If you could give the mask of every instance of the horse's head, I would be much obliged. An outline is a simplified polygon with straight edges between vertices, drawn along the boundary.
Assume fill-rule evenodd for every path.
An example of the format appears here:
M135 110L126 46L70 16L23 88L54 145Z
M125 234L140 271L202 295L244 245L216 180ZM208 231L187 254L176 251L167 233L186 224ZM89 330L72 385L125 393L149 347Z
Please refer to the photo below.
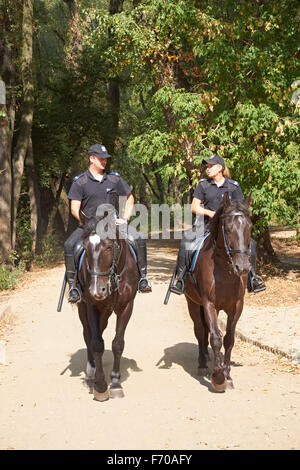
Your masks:
M116 225L113 217L109 215L105 217L103 216L95 216L88 218L81 212L80 216L83 227L83 246L86 253L85 257L86 275L85 281L87 285L89 295L95 300L105 300L111 292L111 284L115 271L116 265L119 255L119 246L116 237Z
M223 238L224 246L229 259L232 265L234 272L239 275L243 275L248 273L250 269L249 254L249 249L251 236L252 224L249 214L249 208L252 202L252 193L244 200L230 200L228 193L224 193L223 202L219 215L219 229L221 224L221 229L219 232L219 236Z

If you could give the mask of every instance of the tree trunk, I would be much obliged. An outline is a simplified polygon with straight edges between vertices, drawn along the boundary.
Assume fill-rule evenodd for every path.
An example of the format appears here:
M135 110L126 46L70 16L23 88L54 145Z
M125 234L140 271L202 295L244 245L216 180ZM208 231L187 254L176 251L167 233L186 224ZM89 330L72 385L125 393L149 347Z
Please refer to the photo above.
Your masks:
M3 117L0 121L0 228L1 232L0 243L0 263L5 262L9 262L12 247L11 242L11 219L12 203L11 199L12 189L11 158L11 149L15 120L15 96L14 87L16 72L11 56L11 52L6 43L4 38L0 44L0 79L3 79L9 87L10 92L4 93L2 103L0 103L0 112Z
M13 212L12 217L12 247L14 247L16 238L16 218L21 186L22 178L24 167L24 163L31 134L33 116L34 98L33 71L33 53L32 46L33 24L33 0L24 0L23 5L22 41L22 55L21 64L23 88L23 104L21 116L19 133L17 143L13 155L13 204L12 208Z
M0 263L8 261L11 250L11 226L10 222L11 216L11 171L9 145L9 132L7 120L0 120L0 193L0 228L1 232L0 243ZM6 113L6 105L0 105L0 112Z
M27 173L27 177L29 189L30 212L31 214L31 228L32 244L31 249L33 254L36 254L37 250L37 246L41 217L40 199L40 195L37 177L35 170L32 142L31 138L30 138L26 156L25 164Z
M109 137L106 138L105 144L110 152L113 153L116 139L118 134L119 125L120 103L120 98L119 81L117 77L116 77L109 80L107 85L108 95L108 99L110 111L110 128ZM123 9L123 4L124 0L110 0L109 5L109 11L110 15L114 15L121 12ZM108 31L108 36L110 36L112 32Z
M82 42L79 13L77 4L76 0L63 0L68 4L70 13L70 23L72 34L72 38L71 43L68 50L66 51L68 60L73 66L77 67L77 53L82 50Z
M47 233L48 235L52 233L53 231L55 218L57 214L61 195L63 190L66 177L66 173L63 173L61 176L60 182L57 190L55 196L55 202L49 216L47 229ZM52 188L53 194L55 190L53 191L54 188Z
M109 7L109 13L112 15L122 12L123 8L123 6L124 0L110 0Z
M159 199L159 195L156 192L152 184L151 183L151 182L146 174L146 173L143 172L142 174L150 188L151 188L153 195L158 199Z
M174 178L174 189L175 203L179 203L179 205L182 201L182 199L180 195L180 183L178 175L177 174Z
M155 178L157 187L159 192L159 197L160 203L165 203L166 201L166 196L163 181L161 176L157 170L159 169L159 165L158 164L153 162L152 165L152 170L154 173Z
M4 81L9 88L9 90L6 94L6 110L4 107L3 111L7 114L7 126L5 130L8 139L7 144L8 154L11 155L12 140L13 138L15 122L16 102L16 93L15 88L16 74L16 70L11 55L11 51L7 46L4 39L0 45L0 74L3 78Z
M109 80L107 87L108 87L108 99L110 111L110 129L109 136L107 136L105 144L107 147L110 153L113 153L116 139L118 134L119 125L120 103L120 98L119 83L117 78Z
M270 228L266 227L265 231L258 236L256 240L257 242L257 259L262 262L267 263L278 262L278 258L272 246L270 236L269 229Z

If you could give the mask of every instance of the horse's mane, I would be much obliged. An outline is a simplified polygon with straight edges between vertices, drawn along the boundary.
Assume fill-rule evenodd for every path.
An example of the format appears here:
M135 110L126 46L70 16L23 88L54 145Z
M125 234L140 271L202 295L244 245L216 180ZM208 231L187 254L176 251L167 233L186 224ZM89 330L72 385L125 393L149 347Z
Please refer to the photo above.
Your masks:
M230 204L226 206L222 203L218 210L216 212L214 216L210 221L209 229L213 239L216 239L218 234L220 216L225 212L225 207L230 209L230 211L238 211L242 212L247 216L249 216L249 211L245 206L243 203L243 200L230 200Z
M93 216L88 219L88 221L84 224L83 229L82 236L83 240L85 238L92 233L96 231L96 229L97 225L100 220L100 217L98 216Z

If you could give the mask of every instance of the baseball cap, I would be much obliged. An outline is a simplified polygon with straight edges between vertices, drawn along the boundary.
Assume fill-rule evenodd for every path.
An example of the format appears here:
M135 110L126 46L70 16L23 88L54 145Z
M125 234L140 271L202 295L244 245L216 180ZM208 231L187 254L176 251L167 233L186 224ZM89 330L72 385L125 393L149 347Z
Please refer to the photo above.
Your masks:
M94 144L89 148L88 153L89 156L93 155L102 158L108 158L112 156L108 154L106 147L100 144Z
M225 163L223 159L224 158L222 158L216 154L214 155L213 155L207 159L203 160L204 163L209 164L219 164L225 168Z

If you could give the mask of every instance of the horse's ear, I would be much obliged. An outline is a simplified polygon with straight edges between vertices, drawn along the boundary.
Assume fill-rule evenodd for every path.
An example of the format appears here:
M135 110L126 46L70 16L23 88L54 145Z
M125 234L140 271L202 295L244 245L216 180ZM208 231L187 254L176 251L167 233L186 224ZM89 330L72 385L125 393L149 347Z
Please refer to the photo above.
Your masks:
M83 211L80 210L79 213L80 221L81 225L85 225L85 223L87 223L89 219L89 217L85 215Z
M225 192L223 196L223 204L225 207L229 205L230 201L229 194L228 192Z
M245 206L246 206L247 209L252 205L253 197L252 191L249 196L243 201Z

